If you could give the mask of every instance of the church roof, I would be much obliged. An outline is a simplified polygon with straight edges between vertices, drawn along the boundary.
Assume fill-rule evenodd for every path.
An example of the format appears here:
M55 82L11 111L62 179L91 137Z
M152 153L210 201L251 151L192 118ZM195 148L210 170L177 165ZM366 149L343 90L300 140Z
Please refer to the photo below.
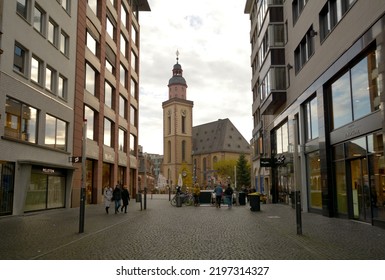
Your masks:
M218 152L228 152L250 154L251 150L249 144L237 129L228 118L224 119L220 119L217 121L193 127L192 131L193 149L193 155L202 154L206 154Z
M169 80L168 86L177 84L181 84L187 86L187 85L186 81L182 75L183 72L182 67L178 62L173 66L173 75Z
M186 79L185 81L184 77L180 76L172 76L174 77L170 78L168 85L168 86L176 84L180 84L185 85L187 86Z

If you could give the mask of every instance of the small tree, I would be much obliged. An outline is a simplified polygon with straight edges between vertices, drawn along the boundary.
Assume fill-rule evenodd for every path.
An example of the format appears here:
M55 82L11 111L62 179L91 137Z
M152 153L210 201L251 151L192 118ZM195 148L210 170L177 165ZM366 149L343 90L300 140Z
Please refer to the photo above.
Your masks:
M237 188L239 188L243 186L247 187L250 186L251 181L250 176L251 172L250 171L251 167L244 154L241 154L238 159L236 166L237 174Z
M236 164L236 160L232 159L227 159L229 160L221 160L215 163L214 164L213 166L217 173L219 177L220 177L223 179L227 179L228 177L233 178L234 178L234 167Z

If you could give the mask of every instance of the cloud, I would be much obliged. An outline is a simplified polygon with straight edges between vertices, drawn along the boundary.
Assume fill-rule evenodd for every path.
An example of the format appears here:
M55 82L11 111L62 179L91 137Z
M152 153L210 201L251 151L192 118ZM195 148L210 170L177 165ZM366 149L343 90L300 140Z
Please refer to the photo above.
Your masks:
M202 18L201 18L198 16L190 15L192 16L186 16L185 19L189 24L192 28L196 29L196 30L200 28L203 24Z
M241 1L219 0L202 0L188 1L165 0L161 1L149 1L152 12L140 14L141 36L141 54L140 93L139 144L143 146L145 152L163 154L163 113L161 104L168 99L168 82L172 75L172 69L176 61L176 51L179 50L179 62L184 70L183 75L188 85L187 94L187 99L194 102L193 115L193 126L214 121L220 118L229 118L246 139L250 140L253 127L251 108L252 104L250 54L250 24L248 16L243 13L245 4Z

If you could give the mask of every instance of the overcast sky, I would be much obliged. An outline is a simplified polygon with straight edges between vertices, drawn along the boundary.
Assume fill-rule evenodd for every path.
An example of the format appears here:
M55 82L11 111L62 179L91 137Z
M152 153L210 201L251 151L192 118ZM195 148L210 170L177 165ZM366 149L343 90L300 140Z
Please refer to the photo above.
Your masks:
M230 120L248 142L251 138L253 126L252 115L251 70L250 64L251 46L249 42L250 23L248 14L244 14L245 0L148 0L152 12L142 12L139 19L141 27L140 80L139 137L139 145L143 146L143 151L147 153L163 154L163 137L162 102L168 100L168 82L172 75L172 69L176 61L176 51L179 50L179 61L183 70L183 76L187 83L187 99L194 102L193 113L193 126L199 125L226 118Z

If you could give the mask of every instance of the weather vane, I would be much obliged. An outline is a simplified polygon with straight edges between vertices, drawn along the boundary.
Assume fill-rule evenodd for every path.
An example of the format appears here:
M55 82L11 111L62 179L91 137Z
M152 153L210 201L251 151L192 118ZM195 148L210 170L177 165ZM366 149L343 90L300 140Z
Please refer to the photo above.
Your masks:
M176 53L177 58L175 59L177 59L177 63L178 63L179 57L179 50L177 50Z

